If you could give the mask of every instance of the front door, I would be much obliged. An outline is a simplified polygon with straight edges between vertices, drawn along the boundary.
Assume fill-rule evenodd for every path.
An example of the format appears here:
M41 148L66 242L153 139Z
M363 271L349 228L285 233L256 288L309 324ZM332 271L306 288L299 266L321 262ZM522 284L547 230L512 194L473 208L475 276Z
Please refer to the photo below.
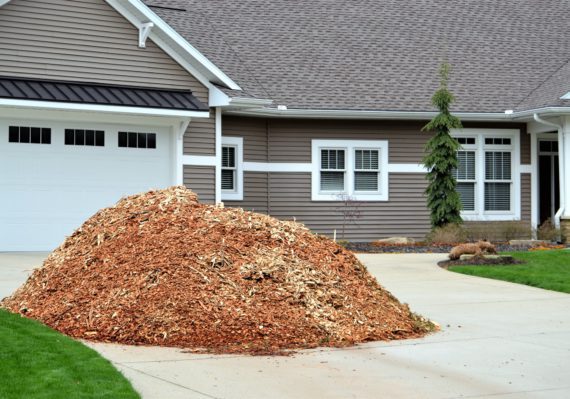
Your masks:
M558 141L550 139L541 139L539 142L539 175L540 225L549 219L554 222L554 217L560 206L559 175Z

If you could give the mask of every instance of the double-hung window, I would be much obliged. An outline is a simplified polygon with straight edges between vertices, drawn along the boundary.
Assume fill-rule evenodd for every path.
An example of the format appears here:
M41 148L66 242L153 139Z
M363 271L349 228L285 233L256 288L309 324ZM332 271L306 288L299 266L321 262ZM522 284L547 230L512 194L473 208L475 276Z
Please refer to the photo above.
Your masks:
M222 137L221 171L221 191L222 200L232 201L230 200L239 201L243 200L243 138L239 137Z
M465 129L454 134L461 146L457 154L459 163L458 168L453 172L457 182L457 189L463 205L463 216L465 220L520 220L520 172L517 174L520 157L519 136L519 130Z
M312 201L337 201L347 196L354 200L361 201L386 201L388 197L388 177L387 168L388 146L387 141L349 140L312 140Z

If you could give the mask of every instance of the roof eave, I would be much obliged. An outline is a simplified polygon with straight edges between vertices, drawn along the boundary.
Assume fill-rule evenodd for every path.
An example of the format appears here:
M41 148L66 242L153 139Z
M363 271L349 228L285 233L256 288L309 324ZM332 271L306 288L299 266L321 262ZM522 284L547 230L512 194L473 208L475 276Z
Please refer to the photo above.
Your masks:
M228 114L247 116L266 117L310 119L342 119L385 120L429 120L436 116L438 112L432 111L393 111L345 110L319 109L285 109L287 110L272 108L249 108L223 111ZM499 112L453 112L454 115L465 121L493 121L502 122L528 119L532 119L535 113L556 116L554 115L570 114L570 107L546 107L538 109L519 111L511 113Z
M205 85L209 87L211 82L225 86L233 90L242 90L240 86L227 75L204 55L193 46L140 0L104 0L134 25L140 29L142 25L150 22L154 25L148 37L152 40L176 61L179 63Z

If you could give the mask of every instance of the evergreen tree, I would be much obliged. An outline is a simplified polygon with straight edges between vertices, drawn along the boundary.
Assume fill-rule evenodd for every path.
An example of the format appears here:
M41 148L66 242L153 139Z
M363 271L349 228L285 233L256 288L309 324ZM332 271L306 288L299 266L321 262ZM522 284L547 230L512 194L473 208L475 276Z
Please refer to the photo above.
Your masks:
M448 89L448 78L450 66L444 62L440 69L441 85L432 98L432 103L439 111L438 115L433 118L422 130L435 134L427 143L425 150L427 154L422 161L428 172L426 177L429 182L426 192L428 207L431 213L431 223L433 228L447 225L451 223L456 224L463 223L460 214L462 207L459 195L456 190L457 183L452 172L458 167L457 152L461 145L450 134L450 129L461 128L461 121L450 113L450 106L454 101L454 96Z

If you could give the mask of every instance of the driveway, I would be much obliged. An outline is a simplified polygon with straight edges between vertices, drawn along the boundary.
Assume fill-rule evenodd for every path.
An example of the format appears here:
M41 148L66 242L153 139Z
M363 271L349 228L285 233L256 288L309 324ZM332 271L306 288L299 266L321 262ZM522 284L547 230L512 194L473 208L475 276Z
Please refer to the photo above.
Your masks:
M414 310L441 324L443 330L424 339L371 343L348 349L308 350L290 357L213 356L188 354L180 349L136 347L102 344L88 344L117 365L145 398L412 398L570 398L570 295L502 282L455 274L438 268L435 263L445 256L436 254L407 255L363 255L359 256L382 284ZM10 255L0 254L0 297L24 280L30 266L41 262L42 255L18 254Z

